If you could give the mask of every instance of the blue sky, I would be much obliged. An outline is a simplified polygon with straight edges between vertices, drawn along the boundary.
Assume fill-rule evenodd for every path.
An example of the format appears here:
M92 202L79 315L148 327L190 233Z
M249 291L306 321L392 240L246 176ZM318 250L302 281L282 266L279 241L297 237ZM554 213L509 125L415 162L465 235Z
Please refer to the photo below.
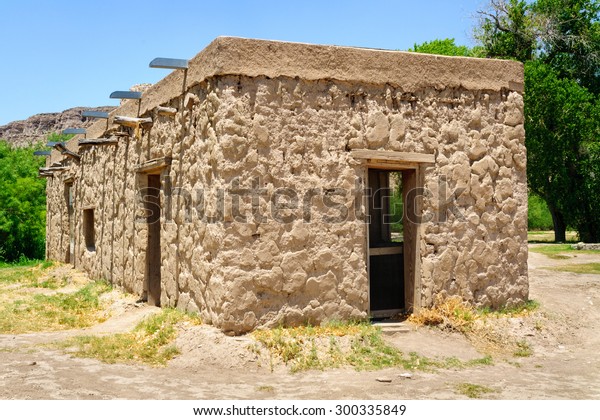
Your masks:
M136 83L154 83L168 74L168 70L148 69L148 63L155 57L192 58L217 36L225 35L301 42L405 50L418 43L440 38L455 38L458 44L474 45L471 34L476 10L485 4L487 0L442 0L312 1L294 2L259 0L253 1L111 0L49 1L17 0L0 0L0 125L43 112L57 112L76 106L117 105L117 101L107 98L113 90L126 90Z

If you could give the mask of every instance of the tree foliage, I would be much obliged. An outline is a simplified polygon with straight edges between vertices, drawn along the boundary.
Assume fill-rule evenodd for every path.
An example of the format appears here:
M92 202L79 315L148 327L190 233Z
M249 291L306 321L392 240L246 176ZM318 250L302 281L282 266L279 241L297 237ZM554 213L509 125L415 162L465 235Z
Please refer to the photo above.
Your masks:
M425 42L421 44L414 44L413 48L408 50L413 52L453 56L480 57L485 57L485 50L481 47L470 48L466 46L456 45L454 37L441 40L437 39L429 42Z
M552 230L553 226L553 222L546 202L537 195L531 192L528 196L528 230L543 231Z
M488 57L516 59L520 61L540 60L549 65L558 72L559 77L576 79L580 84L598 94L598 80L600 65L600 25L599 21L600 3L596 0L539 0L532 2L521 0L490 0L489 7L478 12L480 17L479 27L475 29L475 36L482 43Z
M597 107L594 95L572 79L560 78L558 72L548 65L538 61L532 61L525 64L525 72L527 91L525 96L527 145L528 151L528 178L531 190L545 199L559 230L564 230L567 224L576 227L582 240L593 240L600 232L596 232L600 224L600 213L592 211L594 207L598 209L597 197L599 190L594 193L595 176L594 167L598 165L597 145Z
M539 59L553 68L561 78L567 78L575 80L582 86L596 94L600 93L600 2L596 0L539 0L532 5L532 11L540 17L540 50Z
M6 141L0 140L0 260L9 261L15 261L22 257L40 259L44 258L45 250L45 239L46 209L45 180L38 178L38 168L44 164L44 158L33 156L34 147L18 148L9 145Z
M530 188L546 201L553 217L556 239L564 242L566 226L574 226L583 241L600 242L600 113L600 3L596 0L538 0L530 3L520 0L491 0L489 7L479 12L481 19L476 35L490 57L516 59L525 63L525 127L527 135L526 144L528 151L528 179Z
M505 58L513 58L523 62L532 59L537 48L536 24L531 12L531 7L525 0L491 0L490 7L486 10L479 11L481 18L480 27L475 29L475 35L483 45L488 57Z

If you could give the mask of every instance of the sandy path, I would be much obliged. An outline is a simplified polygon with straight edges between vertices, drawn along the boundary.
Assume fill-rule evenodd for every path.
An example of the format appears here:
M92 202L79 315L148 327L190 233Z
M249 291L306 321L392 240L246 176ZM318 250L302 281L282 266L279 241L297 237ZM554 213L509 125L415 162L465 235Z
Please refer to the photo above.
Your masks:
M133 306L105 323L84 331L0 336L0 399L335 399L446 399L467 398L455 392L457 384L468 382L493 388L496 392L486 396L493 399L600 399L600 275L583 275L549 271L541 267L599 261L600 256L587 255L567 260L552 260L540 254L530 253L530 297L540 302L543 315L534 329L530 319L522 324L517 320L510 326L516 336L522 337L530 343L534 352L531 357L496 360L494 365L455 370L451 369L428 373L414 372L411 379L402 378L403 369L389 369L373 372L357 372L350 368L290 374L283 366L274 370L247 350L248 337L227 337L209 326L191 327L182 333L178 341L183 353L163 369L134 365L108 365L95 360L75 358L39 345L75 334L105 333L127 330L155 309ZM464 361L481 356L463 336L434 330L420 329L391 335L388 340L405 352L416 351L423 356L438 357L457 356ZM391 383L377 382L382 377L392 379Z

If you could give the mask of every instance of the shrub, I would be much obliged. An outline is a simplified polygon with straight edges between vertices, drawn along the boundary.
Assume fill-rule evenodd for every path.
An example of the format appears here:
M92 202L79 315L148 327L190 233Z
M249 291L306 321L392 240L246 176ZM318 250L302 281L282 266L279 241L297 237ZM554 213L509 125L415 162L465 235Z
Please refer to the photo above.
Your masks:
M4 141L0 141L0 242L1 246L0 257L5 261L17 261L24 258L44 259L45 249L45 226L46 210L45 179L38 178L38 168L44 164L44 159L33 155L34 147L18 148L10 145Z
M528 230L553 230L553 221L546 202L538 196L530 193L528 200Z

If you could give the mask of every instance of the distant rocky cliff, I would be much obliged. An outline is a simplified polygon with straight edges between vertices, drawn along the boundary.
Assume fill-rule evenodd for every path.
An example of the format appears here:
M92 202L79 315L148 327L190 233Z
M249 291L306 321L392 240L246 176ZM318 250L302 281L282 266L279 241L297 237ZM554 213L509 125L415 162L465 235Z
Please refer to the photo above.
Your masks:
M0 127L0 139L8 140L8 142L17 146L26 146L41 141L45 141L48 134L61 131L66 128L74 128L87 127L92 124L94 120L81 117L81 113L86 110L110 112L114 107L109 106L93 108L79 107L68 109L59 113L45 113L32 116L25 120L15 121Z

